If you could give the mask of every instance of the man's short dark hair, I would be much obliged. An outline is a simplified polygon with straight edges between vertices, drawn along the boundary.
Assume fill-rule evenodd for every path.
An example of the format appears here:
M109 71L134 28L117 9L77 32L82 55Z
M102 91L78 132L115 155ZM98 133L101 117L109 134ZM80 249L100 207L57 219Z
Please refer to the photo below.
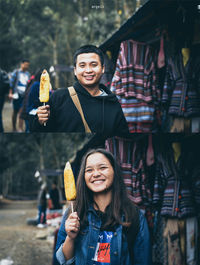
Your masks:
M74 66L76 66L77 58L78 55L85 53L97 53L95 54L99 55L102 67L104 64L104 55L101 49L93 45L86 45L84 46L83 46L76 50L74 54Z
M30 63L31 62L27 59L23 59L22 58L21 63L25 63L26 62Z

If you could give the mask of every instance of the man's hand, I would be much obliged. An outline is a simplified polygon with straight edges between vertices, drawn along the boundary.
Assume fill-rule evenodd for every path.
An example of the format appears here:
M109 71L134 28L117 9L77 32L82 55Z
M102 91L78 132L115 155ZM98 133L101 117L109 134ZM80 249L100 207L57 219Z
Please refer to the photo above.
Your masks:
M12 89L9 89L9 93L8 96L9 100L12 100L13 98L13 94Z
M80 220L77 214L77 212L72 212L74 213L71 213L65 223L65 229L67 234L69 238L73 240L74 239L76 238L79 232L80 228L80 224L79 220Z
M38 107L37 114L39 123L42 125L47 122L50 116L50 106L48 105L44 105L46 106L42 106Z

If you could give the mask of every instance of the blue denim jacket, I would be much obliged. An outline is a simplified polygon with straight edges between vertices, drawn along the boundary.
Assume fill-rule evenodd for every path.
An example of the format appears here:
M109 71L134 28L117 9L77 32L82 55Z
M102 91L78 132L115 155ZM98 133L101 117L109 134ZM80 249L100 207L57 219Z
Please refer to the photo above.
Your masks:
M101 220L98 216L93 208L90 208L88 212L88 217L89 225L79 232L75 242L75 257L67 261L66 261L62 251L62 247L64 242L67 235L65 229L65 223L67 215L67 210L64 214L58 234L57 242L56 247L56 257L60 264L65 265L71 264L82 265L94 265L92 260L95 254L95 250L98 242L98 238L100 230L101 224ZM150 243L149 234L147 223L145 217L140 210L140 228L138 233L133 247L134 259L134 265L151 265ZM128 244L126 236L122 232L122 225L119 225L114 233L111 243L110 250L110 257L112 265L131 265L130 257L129 255Z

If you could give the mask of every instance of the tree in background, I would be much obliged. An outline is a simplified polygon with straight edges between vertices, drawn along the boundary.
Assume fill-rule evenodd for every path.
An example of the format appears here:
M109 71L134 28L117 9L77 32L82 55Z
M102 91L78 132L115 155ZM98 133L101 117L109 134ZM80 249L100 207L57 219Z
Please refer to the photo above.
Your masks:
M71 66L73 65L73 53L79 47L87 43L99 45L103 42L115 31L135 12L136 6L138 7L138 0L122 0L72 0L68 1L64 0L0 0L0 15L1 19L0 30L1 37L0 42L0 67L8 71L12 71L17 65L21 58L28 58L31 62L31 68L33 72L38 68L48 68L60 64ZM65 73L61 76L55 72L52 80L54 88L65 87L73 82L73 73ZM141 0L139 4L143 4L146 0Z
M37 194L38 185L37 181L34 177L34 175L37 170L50 169L64 169L65 163L72 158L76 154L77 150L81 148L91 137L84 134L26 134L25 136L20 134L5 134L0 136L0 194L7 195L31 195ZM41 176L43 181L46 181L46 176Z

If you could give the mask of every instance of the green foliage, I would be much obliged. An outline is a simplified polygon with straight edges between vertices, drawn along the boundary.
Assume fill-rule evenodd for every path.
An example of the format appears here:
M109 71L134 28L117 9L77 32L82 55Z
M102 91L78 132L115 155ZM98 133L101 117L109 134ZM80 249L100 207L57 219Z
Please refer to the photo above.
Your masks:
M105 12L93 11L89 13L87 17L85 17L86 22L82 22L82 20L81 19L77 20L76 26L77 30L77 36L76 40L77 42L76 46L82 45L90 43L98 46L103 42L116 30L115 23L116 23L115 19L117 15L117 10L112 10L114 11L111 11L109 16L109 20L107 19L107 15Z
M9 195L7 194L14 195L37 194L38 187L38 183L34 175L37 170L46 169L64 169L65 163L74 157L76 153L91 136L87 136L84 134L65 134L60 133L58 134L10 134L0 135L0 194ZM44 181L47 176L42 176Z
M0 67L8 71L11 71L16 68L21 58L28 58L31 62L31 72L35 71L39 68L48 68L52 65L59 64L72 65L72 56L75 49L87 43L99 45L107 39L127 18L127 14L131 15L134 9L136 0L126 0L122 1L116 0L42 0L0 0L0 18L1 16L0 32L1 36L0 41ZM72 81L73 74L69 75L65 74ZM66 79L60 86L66 85ZM120 9L122 14L117 14Z
M9 68L11 65L16 63L16 58L21 52L16 39L17 30L15 26L15 22L17 18L18 8L18 0L14 1L10 0L0 0L0 16L1 20L0 27L0 61L1 67L5 69L5 70L9 70Z

